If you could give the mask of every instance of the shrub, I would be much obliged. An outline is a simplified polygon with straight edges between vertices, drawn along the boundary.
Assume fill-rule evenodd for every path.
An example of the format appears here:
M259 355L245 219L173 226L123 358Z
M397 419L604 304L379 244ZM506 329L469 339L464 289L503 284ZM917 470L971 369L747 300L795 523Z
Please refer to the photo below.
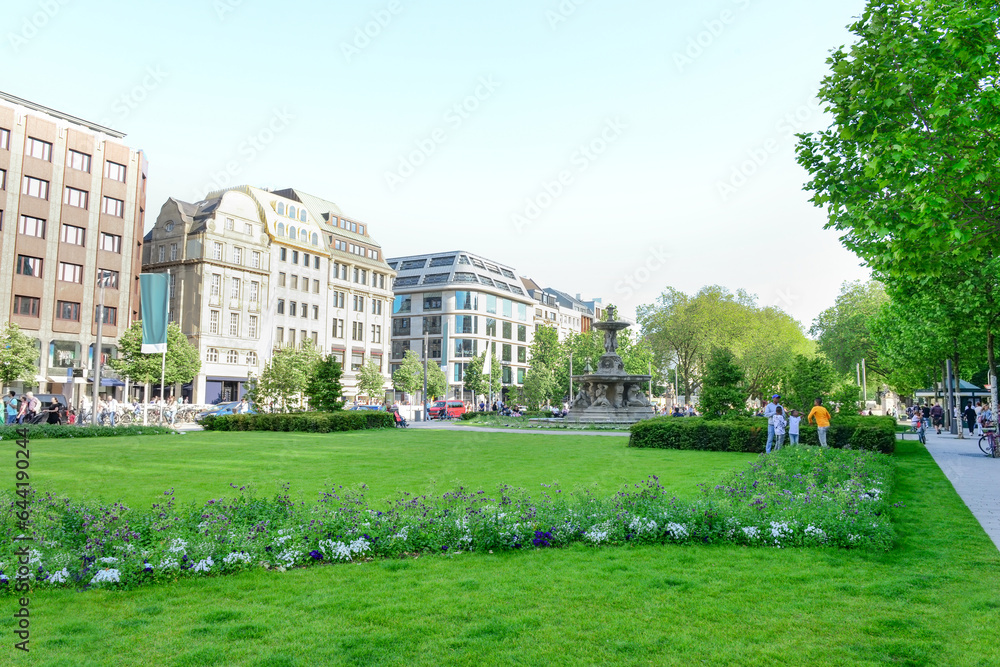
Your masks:
M354 411L288 413L238 414L204 418L202 424L206 431L266 431L327 433L337 431L351 431L395 427L395 420L391 413L384 411L358 410Z
M629 447L744 452L765 452L767 434L767 421L762 418L748 418L707 421L701 418L661 417L638 422L631 427ZM877 451L888 454L893 452L895 447L895 421L890 417L837 416L833 419L828 434L828 444L833 448ZM800 429L800 444L819 445L817 427L805 425L804 419Z
M99 426L87 425L83 426L71 425L43 424L45 425L0 425L0 439L13 440L19 438L18 429L28 428L30 440L57 438L79 438L125 436L152 435L162 435L176 432L170 427L133 425L125 426Z

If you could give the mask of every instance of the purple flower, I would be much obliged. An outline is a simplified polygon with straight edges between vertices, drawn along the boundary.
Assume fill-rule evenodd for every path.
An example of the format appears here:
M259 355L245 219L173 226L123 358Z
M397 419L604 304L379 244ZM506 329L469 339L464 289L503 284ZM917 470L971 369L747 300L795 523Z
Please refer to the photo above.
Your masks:
M323 559L323 555L317 550L313 550L309 552L309 556L313 558L315 560L321 560Z
M449 547L447 546L442 546L442 551L445 552L447 551Z

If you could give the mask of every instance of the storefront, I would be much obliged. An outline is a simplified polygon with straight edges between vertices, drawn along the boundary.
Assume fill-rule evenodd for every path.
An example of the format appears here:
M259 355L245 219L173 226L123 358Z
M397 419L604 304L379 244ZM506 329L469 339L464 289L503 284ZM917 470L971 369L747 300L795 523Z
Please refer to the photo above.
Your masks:
M238 401L242 398L246 391L247 378L209 376L206 378L205 389L204 403L209 404L215 404Z

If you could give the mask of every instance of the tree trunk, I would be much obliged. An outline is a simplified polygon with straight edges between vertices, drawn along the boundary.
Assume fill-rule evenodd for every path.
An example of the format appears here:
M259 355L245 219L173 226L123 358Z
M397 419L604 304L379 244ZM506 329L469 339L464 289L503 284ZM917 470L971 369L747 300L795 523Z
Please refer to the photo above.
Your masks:
M965 427L963 401L960 392L961 388L960 361L960 356L957 351L957 339L956 342L956 349L953 360L953 368L955 388L955 393L957 397L958 413L958 439L964 439L964 425Z
M990 394L990 408L993 412L995 421L998 419L996 415L998 396L995 351L994 344L995 346L994 334L991 328L987 333L987 353L989 372Z

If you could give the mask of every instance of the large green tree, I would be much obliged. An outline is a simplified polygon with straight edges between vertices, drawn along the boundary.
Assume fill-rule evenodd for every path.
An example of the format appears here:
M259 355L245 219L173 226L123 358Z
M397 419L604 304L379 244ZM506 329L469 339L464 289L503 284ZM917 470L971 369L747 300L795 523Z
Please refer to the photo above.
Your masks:
M744 375L733 354L724 348L713 348L705 368L704 385L699 397L699 408L707 420L746 414L746 402L748 395L744 386Z
M382 373L379 363L373 359L369 359L369 361L358 371L356 381L359 393L359 395L367 396L370 401L380 402L384 400L384 388L385 378Z
M875 319L883 305L890 301L882 284L876 281L844 283L834 306L823 311L814 321L810 329L810 334L817 339L817 347L832 363L835 371L841 375L853 374L860 359L865 358L867 372L886 377L887 371L880 362L877 348L871 330Z
M393 386L399 391L401 391L410 396L414 396L422 389L423 383L423 363L418 353L413 350L407 350L399 367L392 375Z
M251 389L251 399L256 405L267 406L271 411L286 412L302 409L304 399L316 366L320 359L320 354L309 340L299 346L287 346L277 349L267 363Z
M108 363L118 373L136 383L157 384L161 378L163 355L159 353L142 353L142 321L135 321L123 332L118 341L118 357L109 359ZM191 344L177 323L170 322L167 329L167 347L164 378L167 385L190 382L201 370L201 361L197 347Z
M812 201L827 210L829 227L841 231L843 244L861 257L892 292L894 281L904 277L928 288L956 270L975 269L979 279L966 300L973 317L980 320L991 373L996 374L994 340L1000 317L1000 284L996 249L1000 220L1000 142L996 139L1000 118L1000 8L995 2L979 0L872 0L859 20L850 27L857 41L833 52L819 96L833 120L827 130L799 137L798 161L812 176L806 187L814 193Z
M835 383L837 376L830 362L824 356L820 355L809 357L800 354L795 356L784 381L785 393L782 402L790 410L795 408L806 415L813 406L815 398L827 398L830 394Z
M493 393L499 394L502 383L502 369L500 361L495 357L491 357L489 372L484 372L484 368L487 354L485 351L466 365L463 377L464 389L472 392L474 398L481 395L486 397L492 389Z
M14 323L7 323L0 332L0 380L5 385L20 381L30 384L34 383L38 370L39 352L31 338L22 333L18 325Z
M328 354L317 361L314 365L307 381L303 392L309 401L309 405L312 409L323 412L331 412L341 409L344 404L342 384L341 382L343 370L337 356Z

